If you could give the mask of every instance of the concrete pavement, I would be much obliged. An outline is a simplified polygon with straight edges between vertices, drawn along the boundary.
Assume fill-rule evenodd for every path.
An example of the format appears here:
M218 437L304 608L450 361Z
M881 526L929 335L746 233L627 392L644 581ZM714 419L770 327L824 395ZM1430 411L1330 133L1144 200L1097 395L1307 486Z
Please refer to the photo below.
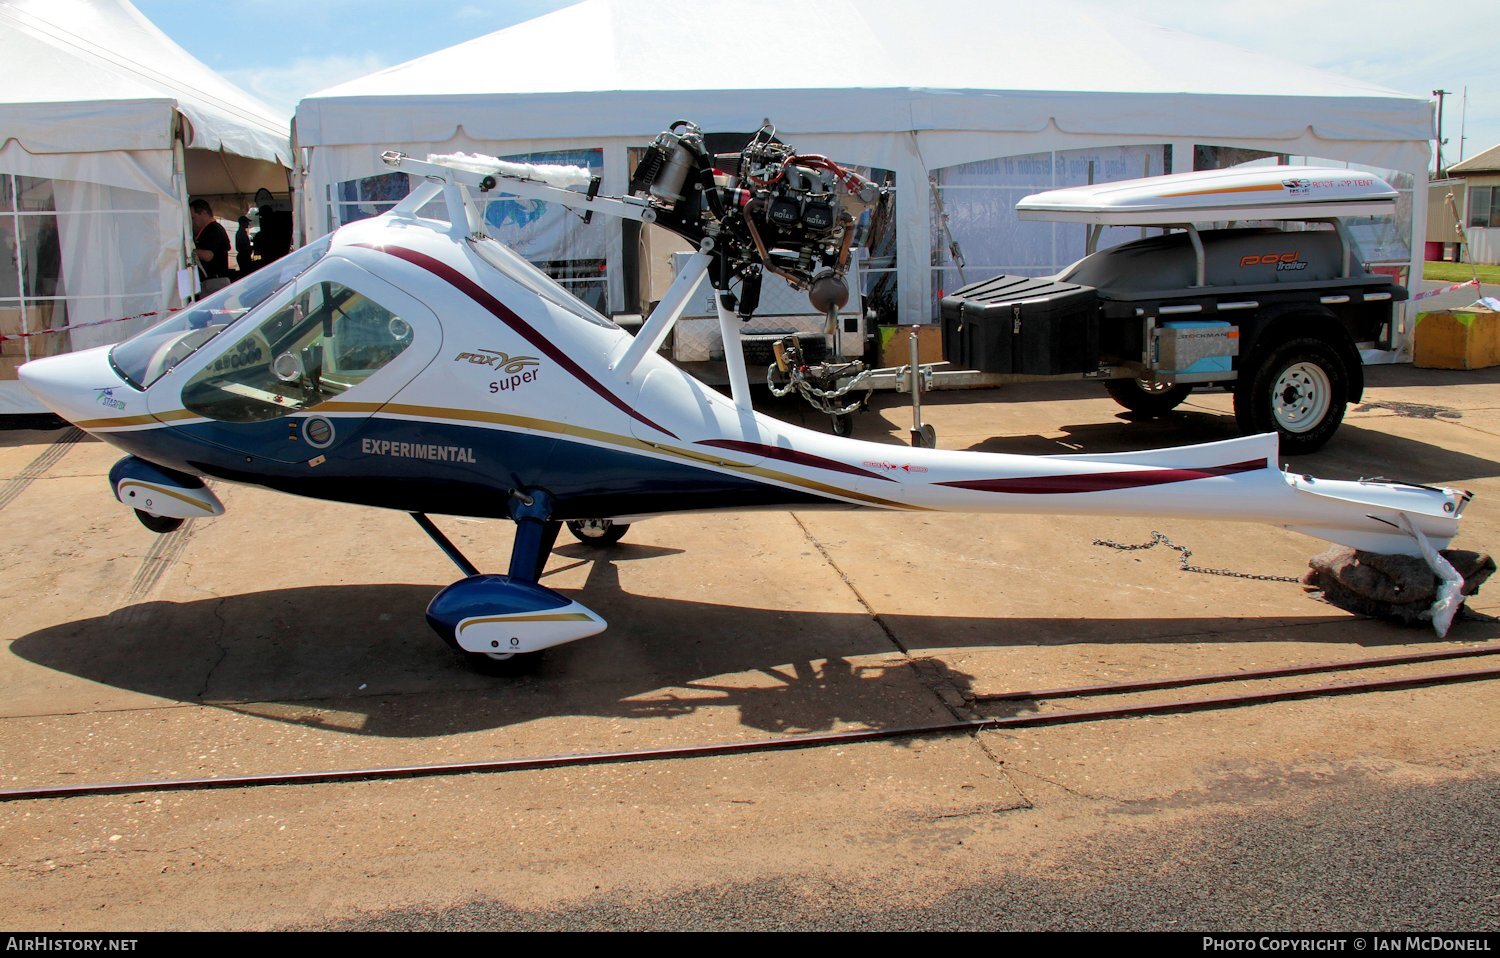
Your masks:
M219 484L228 515L155 538L111 499L103 476L118 454L93 440L57 445L58 433L0 432L0 595L4 595L6 652L0 658L0 748L5 786L463 761L757 739L786 733L911 724L971 714L971 694L1472 646L1500 638L1496 623L1461 622L1447 639L1354 617L1306 598L1296 585L1178 573L1175 552L1115 552L1092 545L1094 537L1141 543L1159 528L1206 566L1296 576L1321 544L1279 529L1198 522L788 512L659 518L634 526L621 548L601 553L561 539L545 583L590 605L611 622L605 634L555 650L528 676L498 680L471 673L426 629L421 609L456 573L406 517ZM1198 714L722 758L389 782L68 799L0 804L0 922L24 928L255 928L391 920L417 926L440 915L575 914L591 902L648 901L664 927L687 921L717 887L774 889L814 905L825 889L869 889L931 918L975 888L1028 888L1063 875L1081 889L1111 886L1128 863L1097 851L1119 841L1137 850L1134 869L1197 835L1296 833L1286 822L1312 821L1347 838L1360 827L1323 818L1321 798L1336 792L1358 808L1380 807L1382 790L1416 810L1423 794L1489 796L1500 769L1500 684L1489 682ZM1369 370L1371 388L1329 447L1295 467L1330 479L1380 475L1474 489L1461 546L1494 549L1500 526L1500 369L1458 374L1392 366ZM925 406L943 447L1038 454L1119 450L1224 439L1234 434L1227 394L1198 395L1165 420L1127 423L1097 385L1067 384L930 396ZM1462 842L1496 821L1479 798L1474 815L1448 817L1450 833L1394 851L1409 877L1467 868ZM1433 913L1495 927L1495 876L1471 876L1464 901L1444 912L1442 884L1392 907L1416 928ZM481 568L503 568L512 534L507 524L438 520ZM899 443L910 423L902 397L888 396L856 421L856 435ZM1358 915L1362 865L1327 861L1329 915ZM1245 891L1243 927L1294 920ZM1141 918L1136 898L1101 896L1102 919ZM1260 866L1271 887L1285 887L1285 857L1268 850ZM817 427L820 419L787 402L766 408ZM1493 585L1470 605L1500 612ZM972 927L996 927L993 914L974 913Z

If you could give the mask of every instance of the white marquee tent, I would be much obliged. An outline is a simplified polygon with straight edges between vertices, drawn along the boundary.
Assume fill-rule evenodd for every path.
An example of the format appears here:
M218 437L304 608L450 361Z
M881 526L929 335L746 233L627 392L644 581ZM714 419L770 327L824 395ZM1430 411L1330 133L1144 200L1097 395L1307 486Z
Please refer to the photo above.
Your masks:
M896 187L895 231L885 236L897 289L892 308L906 322L931 320L938 291L958 285L940 210L967 261L967 282L1003 271L1051 272L1082 254L1083 228L1018 222L1010 209L1021 196L1045 188L1226 165L1271 155L1353 164L1389 172L1408 199L1393 224L1371 224L1365 257L1420 268L1410 240L1411 222L1425 222L1425 191L1411 190L1428 166L1433 113L1426 100L1118 16L1102 7L1012 0L766 0L748 7L733 0L587 0L576 5L315 94L301 102L293 125L298 148L306 148L309 177L299 212L309 236L385 209L407 189L378 160L382 150L558 155L567 162L587 161L602 178L604 193L627 189L631 152L679 117L691 119L708 131L752 131L769 116L783 139L800 149L875 169ZM626 311L626 244L618 224L597 225L570 257L604 262L608 308ZM524 241L511 210L489 221ZM538 255L557 259L555 245Z
M204 196L220 215L236 216L260 187L285 195L290 154L288 118L244 93L178 47L124 0L0 0L0 59L6 78L0 89L0 277L0 371L0 413L41 411L14 379L14 368L28 358L116 341L151 321L108 322L179 305L177 278L193 247L188 198ZM55 334L45 330L88 323L102 324Z

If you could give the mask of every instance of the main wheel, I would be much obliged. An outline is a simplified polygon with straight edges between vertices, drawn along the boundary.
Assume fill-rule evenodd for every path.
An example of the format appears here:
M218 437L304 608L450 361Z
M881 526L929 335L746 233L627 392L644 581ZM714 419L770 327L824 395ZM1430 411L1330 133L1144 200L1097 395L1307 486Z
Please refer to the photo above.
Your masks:
M465 662L473 669L482 674L492 676L513 676L525 674L534 669L545 651L526 653L486 653L461 650Z
M1130 378L1106 380L1104 384L1108 393L1118 404L1131 411L1154 417L1166 414L1185 401L1192 390L1192 386L1185 384L1170 385Z
M629 524L620 524L608 519L586 519L584 520L568 520L566 525L570 533L581 542L587 545L601 547L613 545L619 542L629 529Z
M139 521L149 530L158 534L166 534L174 531L181 527L185 521L183 518L157 516L139 509L134 509L135 514Z
M1234 393L1234 408L1239 428L1248 433L1276 432L1280 438L1280 451L1288 455L1301 455L1317 451L1330 439L1341 423L1346 408L1348 392L1348 371L1335 349L1327 343L1317 339L1302 338L1290 340L1271 350L1253 369L1242 372Z

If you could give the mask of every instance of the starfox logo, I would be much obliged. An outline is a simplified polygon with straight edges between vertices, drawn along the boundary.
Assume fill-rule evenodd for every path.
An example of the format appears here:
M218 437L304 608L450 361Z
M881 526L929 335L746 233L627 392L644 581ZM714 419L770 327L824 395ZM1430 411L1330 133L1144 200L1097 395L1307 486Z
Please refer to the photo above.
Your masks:
M466 361L471 364L499 370L508 374L520 373L528 367L540 366L539 358L532 356L512 356L500 351L480 349L472 352L461 352L454 357L455 362Z
M106 387L102 388L96 388L97 396L97 400L100 405L117 410L123 410L127 404L114 396L113 387Z

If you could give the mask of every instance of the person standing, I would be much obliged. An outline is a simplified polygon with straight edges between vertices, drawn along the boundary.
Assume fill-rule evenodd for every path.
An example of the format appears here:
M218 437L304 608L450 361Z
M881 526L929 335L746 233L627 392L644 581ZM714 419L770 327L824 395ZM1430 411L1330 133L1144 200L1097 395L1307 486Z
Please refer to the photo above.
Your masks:
M253 245L249 232L251 221L247 215L238 217L238 229L234 238L234 245L238 274L241 278L253 271L252 256Z
M190 212L194 231L195 255L204 277L202 288L204 294L215 292L229 284L229 256L231 245L227 232L215 219L212 208L207 201L200 198L190 202Z

